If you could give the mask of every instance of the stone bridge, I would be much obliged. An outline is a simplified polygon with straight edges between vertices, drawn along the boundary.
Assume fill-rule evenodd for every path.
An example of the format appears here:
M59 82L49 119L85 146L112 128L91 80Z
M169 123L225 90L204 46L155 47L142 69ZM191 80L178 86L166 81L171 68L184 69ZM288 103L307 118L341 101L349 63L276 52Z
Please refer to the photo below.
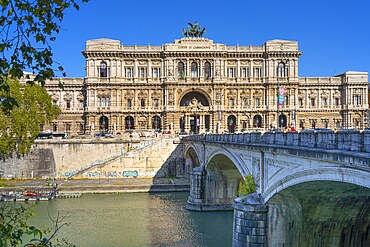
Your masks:
M335 226L338 237L334 240L325 240L330 237L319 231L316 226L312 226L308 234L319 236L318 246L325 246L331 241L332 246L348 246L345 241L354 242L359 246L360 241L369 243L370 183L370 131L344 130L335 132L330 130L307 130L300 132L279 132L227 134L219 135L215 134L184 137L181 142L185 145L184 152L187 166L193 168L191 174L191 188L187 209L202 211L234 209L234 223L233 246L269 246L294 246L306 246L301 242L288 237L287 229L292 230L290 225L297 221L297 215L301 215L300 220L308 215L304 208L309 206L312 212L312 200L321 205L326 199L340 200L347 191L356 191L355 195L351 194L347 198L356 198L356 205L350 205L358 213L363 212L368 213L351 220L350 224L354 224L358 221L365 226L355 239L342 223L349 220L345 219ZM243 198L237 198L239 184L246 175L252 175L257 185L257 193ZM295 238L299 238L307 232L307 225L288 233ZM284 220L273 218L273 214L285 215ZM336 220L334 214L324 225L320 225L321 229L332 220ZM281 226L273 229L266 224L274 223ZM308 246L314 246L316 242L311 238ZM334 211L339 208L332 205ZM340 245L339 241L343 241L344 245ZM321 201L316 198L326 198ZM315 205L317 211L320 205ZM284 202L283 205L275 202ZM326 197L331 194L331 199Z

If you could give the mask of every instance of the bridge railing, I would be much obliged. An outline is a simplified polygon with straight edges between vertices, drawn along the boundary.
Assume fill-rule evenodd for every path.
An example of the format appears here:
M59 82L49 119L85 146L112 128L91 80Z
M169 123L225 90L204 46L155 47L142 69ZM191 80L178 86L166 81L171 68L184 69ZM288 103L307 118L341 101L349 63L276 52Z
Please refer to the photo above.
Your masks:
M226 134L218 134L196 135L184 137L182 140L187 141L199 141L224 143L247 144L257 144L278 145L297 146L313 148L319 148L333 150L341 150L357 152L370 152L370 130L358 131L360 130L343 130L335 131L327 129L321 130L314 129L312 130L306 130L299 132L255 132Z

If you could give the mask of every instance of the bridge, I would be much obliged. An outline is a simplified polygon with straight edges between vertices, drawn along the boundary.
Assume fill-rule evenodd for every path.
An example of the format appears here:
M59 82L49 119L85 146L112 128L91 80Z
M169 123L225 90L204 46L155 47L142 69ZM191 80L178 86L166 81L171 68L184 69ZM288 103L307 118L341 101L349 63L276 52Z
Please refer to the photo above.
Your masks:
M187 166L192 168L191 177L191 190L187 205L187 209L200 211L223 210L234 209L234 219L233 246L287 246L306 246L287 236L287 232L293 229L299 214L301 220L310 221L307 217L307 212L317 211L327 200L341 201L346 193L349 202L339 210L336 204L331 205L333 215L319 224L321 228L333 221L341 221L334 226L337 238L330 236L312 225L299 227L289 234L298 238L302 235L314 235L320 240L310 239L311 246L317 242L318 246L330 246L350 246L344 243L357 243L352 246L369 246L370 205L370 131L346 130L336 131L324 130L307 130L300 132L257 132L234 134L216 134L189 136L181 139L184 146L184 155ZM242 197L238 197L238 189L240 182L248 175L252 175L257 185L257 190L255 194ZM358 216L344 219L335 218L335 213L343 213L348 207L352 209L351 213ZM363 224L365 228L348 230L350 226L359 223ZM284 220L278 219L275 215L285 215ZM275 229L270 225L274 221Z

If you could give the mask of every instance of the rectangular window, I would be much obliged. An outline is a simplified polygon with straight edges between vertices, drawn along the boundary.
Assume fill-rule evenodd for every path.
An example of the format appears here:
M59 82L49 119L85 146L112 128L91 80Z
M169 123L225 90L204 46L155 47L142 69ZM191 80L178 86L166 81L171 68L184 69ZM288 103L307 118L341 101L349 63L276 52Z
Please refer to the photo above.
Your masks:
M328 103L327 98L322 98L322 104L324 107L328 106Z
M84 130L84 124L82 123L80 123L80 132L83 132Z
M68 123L66 123L66 132L69 132L70 130L70 124Z
M154 99L153 104L154 108L158 108L159 106L159 100L158 99Z
M53 132L57 132L58 130L57 125L58 124L54 123L52 125Z
M235 78L235 68L228 68L227 73L228 71L228 77L231 78Z
M246 108L248 107L248 99L244 98L243 101L243 107Z
M126 68L126 78L133 78L133 68Z
M101 106L104 107L106 106L106 98L102 97L104 98L101 98Z
M256 98L255 101L255 106L258 107L260 106L260 98Z
M160 78L160 69L158 68L153 68L152 70L152 74L153 78Z
M145 78L146 76L146 69L144 68L139 68L139 78Z
M83 101L79 101L79 106L82 110L84 107L84 102Z
M127 107L130 108L132 107L132 100L131 99L127 99Z
M353 98L353 104L359 106L357 105L361 105L361 96L359 95L354 95Z
M142 108L145 107L145 102L146 100L145 99L141 99L141 106Z
M241 68L241 76L242 78L246 78L249 77L249 72L248 68Z
M311 99L310 103L311 101L311 107L314 107L315 105L315 99Z
M66 108L69 109L71 108L71 102L70 101L66 101Z
M232 98L230 98L229 103L229 105L231 108L234 107L234 99Z
M303 107L303 99L298 99L298 101L299 107Z
M254 77L261 77L261 68L255 68L253 69Z
M340 105L340 101L339 98L335 98L335 106L339 106Z

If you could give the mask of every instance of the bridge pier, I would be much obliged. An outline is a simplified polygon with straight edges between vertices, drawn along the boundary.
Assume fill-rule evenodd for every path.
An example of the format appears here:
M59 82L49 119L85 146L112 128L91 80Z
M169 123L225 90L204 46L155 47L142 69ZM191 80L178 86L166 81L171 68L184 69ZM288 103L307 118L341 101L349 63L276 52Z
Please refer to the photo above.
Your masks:
M190 193L187 204L186 208L189 210L196 211L202 211L203 206L205 197L205 189L204 182L205 184L206 171L204 167L205 166L201 166L193 169L190 174Z
M205 166L200 166L193 169L190 175L190 187L191 185L190 193L187 204L187 209L195 211L213 211L232 210L232 201L236 196L238 185L241 179L242 179L240 175L235 175L236 169L232 170L227 170L221 171L213 169L207 170L206 171Z
M268 214L268 207L258 195L255 193L243 197L235 198L233 205L234 210L233 229L233 240L232 247L267 247L268 245L267 232L268 234L268 226L267 222Z

